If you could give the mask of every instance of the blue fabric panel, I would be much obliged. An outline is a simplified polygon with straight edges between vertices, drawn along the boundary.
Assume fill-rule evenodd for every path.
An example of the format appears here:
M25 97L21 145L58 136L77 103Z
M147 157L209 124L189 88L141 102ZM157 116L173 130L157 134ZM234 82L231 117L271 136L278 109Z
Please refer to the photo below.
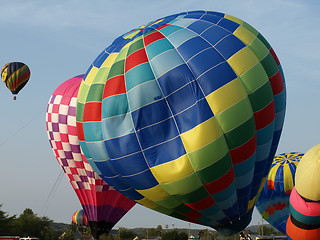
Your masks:
M236 219L238 216L239 218L238 207L237 205L239 204L236 202L228 208L223 210L223 211L228 217L228 218L232 219Z
M177 52L175 51L177 50L169 50L159 55L151 60L150 59L150 64L153 70L156 77L157 78L161 77L164 74L168 71L184 63L184 62Z
M210 13L205 15L201 18L201 20L209 22L215 24L217 24L221 19L222 18L224 17L224 14L217 13L213 14Z
M187 85L181 88L167 97L167 100L171 110L172 110L173 114L175 115L188 108L197 103L199 100L204 98L204 96L197 83L198 82L192 81L194 82L191 82Z
M187 29L182 29L180 30L175 32L167 37L167 38L175 48L179 47L181 44L190 39L194 38L198 36L197 34Z
M167 38L162 38L164 39L160 39L150 44L145 48L148 58L149 59L151 60L152 59L156 56L170 49L171 49L175 48L173 46Z
M87 147L86 142L87 141L79 141L80 146L83 153L87 159L91 159L92 158L90 153Z
M124 114L128 112L128 103L126 94L117 94L119 95L114 95L109 97L102 100L102 119L115 116Z
M237 78L237 76L234 72L233 70L227 62L223 62L206 72L201 76L197 79L206 96L223 86L233 80Z
M176 159L186 154L183 144L180 137L178 137L163 143L154 147L148 149L144 151L144 153L151 168L152 167L153 167Z
M226 60L228 59L242 48L246 47L246 46L243 42L233 35L229 35L216 44L215 47Z
M221 211L216 204L213 204L211 207L203 210L199 210L199 212L206 216L216 216L216 214L220 214L222 213Z
M186 18L199 19L206 13L203 11L195 11L191 13L189 13L183 17Z
M222 18L220 22L217 24L231 32L232 33L240 26L239 24L235 22L225 18Z
M187 62L189 59L205 49L209 48L212 46L202 38L200 37L196 37L191 39L190 39L178 47L177 50L185 61Z
M215 25L216 26L213 26L202 33L201 36L207 40L212 46L214 45L221 40L221 39L230 34L229 32L228 32L224 29L220 27Z
M258 130L256 135L257 137L257 145L262 145L268 143L273 138L274 128L274 121L268 125L264 128Z
M140 85L139 85L132 89L127 93L130 110L133 111L141 107L154 102L162 98L162 94L158 84L156 80L152 80Z
M105 141L106 148L110 158L113 159L119 158L130 154L135 153L141 150L135 133L132 133L121 137L108 140Z
M270 149L271 148L273 139L270 139L269 141L264 144L261 145L257 145L256 152L256 161L262 160L263 161L269 157Z
M109 156L105 148L105 145L103 141L97 141L93 142L87 142L87 149L89 150L91 157L95 160L101 161L102 160L108 160L109 158Z
M286 92L285 90L283 91L277 95L274 96L275 108L275 112L279 112L283 110L284 108L285 110L286 104Z
M275 118L275 130L279 131L280 130L281 132L281 128L282 129L285 116L285 111L287 110L283 109L281 112L277 112Z
M133 112L132 113L132 120L133 120L136 131L145 127L151 125L169 118L172 115L164 99L161 100L153 103L143 107Z
M101 123L102 127L102 132L101 130L99 131L103 133L104 140L121 136L128 134L134 131L134 129L130 114L125 114L123 115L117 116L110 118L103 119Z
M205 99L201 100L197 103L197 104L175 116L175 119L179 128L180 133L184 133L184 132L188 131L198 125L214 116L206 100Z
M243 175L239 176L236 175L236 179L235 180L237 188L240 189L250 186L254 172L254 168L253 168L249 170L247 168L247 173ZM233 167L235 168L238 166ZM235 171L236 173L236 170Z
M87 141L98 141L103 140L101 128L101 122L83 122L83 128L86 142Z
M120 174L114 170L116 169L113 168L111 160L106 160L108 161L94 161L94 164L98 167L96 168L100 169L102 173L103 171L103 176L107 178L112 178L116 177Z
M118 191L129 198L133 200L140 200L144 198L144 196L143 196L137 192L132 188L128 189L126 189Z
M116 176L108 178L110 177L107 177L101 176L103 180L105 180L110 185L118 190L122 190L130 188L130 185L127 184L125 180L124 182L121 177L118 175ZM98 167L101 169L101 166Z
M168 36L174 32L179 30L183 28L178 26L173 25L169 25L169 26L163 28L158 31L161 32L164 36Z
M142 150L169 140L179 135L178 130L177 132L176 126L174 120L170 118L159 123L143 129L137 132L140 143L142 147Z
M205 22L207 21L202 21L200 20L195 22L189 26L188 25L188 29L192 30L193 31L199 35L204 31L213 25L211 24L213 23Z
M148 167L146 161L142 153L140 152L136 152L138 153L131 154L130 156L126 156L115 160L111 160L112 165L117 172L121 174L122 177L128 176L130 175L137 174L144 171L149 168Z
M239 210L239 215L242 215L246 213L247 211L248 203L251 190L251 181L250 184L243 188L237 189L238 202Z
M251 157L244 161L238 164L234 165L234 171L236 176L241 176L246 174L247 172L248 174L248 170L254 169L254 168L256 157L254 153Z
M232 183L232 184L223 190L217 193L211 194L214 200L218 203L220 207L222 203L223 205L223 202L230 198L234 195L236 191L236 187L234 183ZM233 204L229 204L227 205L231 205Z
M169 71L163 75L159 78L157 80L164 95L165 96L169 95L170 94L185 85L194 80L194 77L189 68L186 64L183 64Z
M154 79L154 76L151 68L149 64L150 63L143 63L131 69L127 72L125 74L125 78L126 90L128 91L132 89L134 87L140 84Z
M94 61L92 65L96 67L96 68L100 68L103 63L108 56L110 54L104 51L103 52L102 51Z
M132 188L136 189L137 190L143 190L151 188L156 186L158 183L149 169L147 171L140 173L136 175L125 177L123 178L127 181L130 182Z
M225 61L217 51L213 48L209 48L201 52L189 60L187 64L191 67L193 74L194 72L195 77L198 77L208 70L221 63Z

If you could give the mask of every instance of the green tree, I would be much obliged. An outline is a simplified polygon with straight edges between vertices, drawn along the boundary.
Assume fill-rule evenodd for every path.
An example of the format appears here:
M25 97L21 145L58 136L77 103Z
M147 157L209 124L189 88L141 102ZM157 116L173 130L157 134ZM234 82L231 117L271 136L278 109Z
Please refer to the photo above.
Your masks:
M165 232L164 234L163 232L161 239L164 240L188 240L188 236L187 233L183 232L179 232L177 229L173 229L173 230Z
M16 234L22 236L31 236L46 240L51 240L51 237L53 232L50 226L50 225L53 221L46 217L38 217L36 214L35 215L31 209L28 208L24 210L24 211L15 221Z
M119 228L118 233L115 239L119 239L119 236L121 240L132 240L136 235L136 233L134 231L126 229L127 228Z
M16 217L15 215L10 217L9 217L7 213L1 210L2 206L2 204L0 204L0 235L13 235L14 233L14 222Z

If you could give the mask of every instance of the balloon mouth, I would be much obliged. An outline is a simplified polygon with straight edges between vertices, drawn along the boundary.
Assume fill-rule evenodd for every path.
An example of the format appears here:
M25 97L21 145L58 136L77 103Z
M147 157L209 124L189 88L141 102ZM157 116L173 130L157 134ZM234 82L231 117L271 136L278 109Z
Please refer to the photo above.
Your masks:
M241 216L237 219L232 221L233 222L228 222L224 224L218 225L220 226L213 226L213 228L217 230L221 236L230 236L238 233L242 231L248 226L251 221L252 218L253 208L250 210L245 214Z

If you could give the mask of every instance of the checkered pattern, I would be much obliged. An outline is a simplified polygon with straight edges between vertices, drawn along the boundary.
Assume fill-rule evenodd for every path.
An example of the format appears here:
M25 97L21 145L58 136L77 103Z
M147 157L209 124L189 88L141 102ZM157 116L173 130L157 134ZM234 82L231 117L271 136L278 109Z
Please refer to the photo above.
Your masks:
M77 136L76 121L76 106L78 90L83 76L79 76L66 81L57 88L52 95L48 104L46 116L46 126L50 144L58 162L61 166L75 191L86 214L89 221L100 221L109 222L108 226L113 226L135 203L115 190L99 177L99 176L92 168L82 153Z
M268 172L279 141L285 113L285 86L280 64L272 48L260 33L244 21L222 13L207 11L192 11L165 17L129 32L119 37L99 55L90 67L79 91L77 110L78 137L85 155L99 171L102 178L120 192L143 205L160 212L185 220L211 226L227 234L232 234L242 230L250 222L252 211L264 178Z

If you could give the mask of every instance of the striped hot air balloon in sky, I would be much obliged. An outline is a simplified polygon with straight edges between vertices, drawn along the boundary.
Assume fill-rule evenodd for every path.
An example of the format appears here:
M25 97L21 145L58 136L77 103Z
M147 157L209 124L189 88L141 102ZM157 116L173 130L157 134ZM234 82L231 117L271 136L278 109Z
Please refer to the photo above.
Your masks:
M154 210L180 219L213 227L224 235L231 235L244 229L250 223L253 209L264 179L267 175L277 148L284 120L286 101L285 84L280 63L274 51L264 37L248 23L227 14L209 11L189 11L158 19L131 31L119 37L96 58L88 70L79 91L77 109L77 123L78 135L83 152L90 163L103 179L120 192L139 203Z
M294 186L294 179L297 166L301 159L304 154L299 152L292 152L280 154L275 156L272 164L266 181L259 197L257 201L256 206L262 217L274 227L278 230L285 234L286 234L286 224L289 214L289 199L291 191Z
M68 179L77 195L88 220L93 235L97 240L100 234L108 234L112 228L136 203L115 190L98 176L94 171L81 151L77 135L76 124L76 110L77 94L83 75L79 75L64 82L56 88L49 100L46 117L46 125L49 141L56 158L64 171Z
M6 86L14 95L18 94L21 89L26 85L29 80L30 76L30 71L29 67L25 64L20 62L10 62L3 66L1 73L1 76L2 80ZM16 99L16 96L14 96L14 99Z
M76 224L74 225L83 226L88 226L88 220L86 215L82 209L77 211L72 215L72 223Z

